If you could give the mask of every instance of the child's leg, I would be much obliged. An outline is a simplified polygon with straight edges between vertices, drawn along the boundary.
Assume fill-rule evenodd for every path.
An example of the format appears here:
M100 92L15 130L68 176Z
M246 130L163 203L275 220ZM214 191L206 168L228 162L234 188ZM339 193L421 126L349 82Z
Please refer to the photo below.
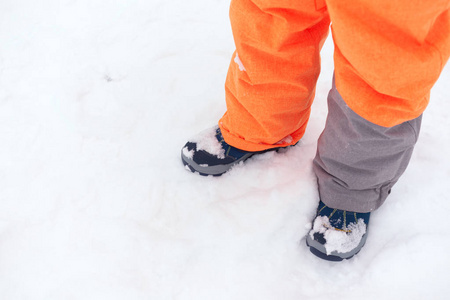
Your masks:
M321 200L327 205L338 209L362 212L372 211L380 206L386 198L391 188L407 167L419 131L422 113L428 102L431 87L437 79L450 54L450 17L448 1L437 1L432 3L418 2L413 5L408 1L355 1L329 0L327 3L333 25L332 28L335 45L335 86L329 96L329 113L325 129L319 141L317 156L314 161L315 171L317 175Z
M419 133L421 122L421 115L417 118L389 128L374 124L364 119L351 110L344 101L334 85L328 96L328 103L329 111L325 128L318 142L318 150L314 162L314 170L318 179L320 198L327 206L344 210L363 213L373 211L381 205L389 194L390 190L405 170L408 164Z
M323 1L279 0L266 1L256 0L233 0L231 4L230 15L236 47L236 51L231 62L226 82L226 91L227 111L219 123L223 137L228 144L246 151L258 151L276 147L294 145L304 133L309 116L317 79L320 71L320 59L319 52L328 33L329 19Z
M205 175L220 175L227 171L234 165L262 151L293 145L303 136L308 121L316 83L320 70L320 58L319 53L327 35L329 26L329 18L323 0L233 0L230 9L231 22L237 51L233 55L226 82L226 91L227 111L219 123L220 129L212 129L190 139L182 149L181 157L183 162L189 170Z

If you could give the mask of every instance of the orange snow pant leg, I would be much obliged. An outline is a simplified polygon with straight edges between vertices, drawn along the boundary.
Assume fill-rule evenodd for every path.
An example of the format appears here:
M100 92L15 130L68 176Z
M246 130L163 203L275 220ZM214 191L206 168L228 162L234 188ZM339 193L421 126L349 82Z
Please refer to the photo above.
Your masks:
M327 0L327 7L332 23L332 31L335 48L334 58L336 87L343 99L352 110L365 119L377 125L391 127L416 118L422 114L429 101L431 88L437 80L450 55L450 0L442 0L425 1L419 0Z
M310 114L310 109L314 96L316 82L320 72L320 57L319 53L328 33L330 21L323 1L305 0L232 0L230 10L230 16L236 49L230 65L226 82L226 95L227 111L219 122L223 137L230 144L245 151L258 151L276 147L293 145L303 136Z

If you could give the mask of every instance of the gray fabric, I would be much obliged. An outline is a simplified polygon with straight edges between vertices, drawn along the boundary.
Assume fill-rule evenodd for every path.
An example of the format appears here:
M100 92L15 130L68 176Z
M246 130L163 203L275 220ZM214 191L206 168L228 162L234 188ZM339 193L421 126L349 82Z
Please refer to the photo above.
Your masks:
M390 128L378 126L364 119L351 110L343 100L333 82L333 87L328 96L328 115L325 128L318 141L317 155L314 160L314 170L317 176L321 200L329 207L358 212L371 212L383 204L391 189L405 170L410 160L419 133L421 122L421 116L415 119Z

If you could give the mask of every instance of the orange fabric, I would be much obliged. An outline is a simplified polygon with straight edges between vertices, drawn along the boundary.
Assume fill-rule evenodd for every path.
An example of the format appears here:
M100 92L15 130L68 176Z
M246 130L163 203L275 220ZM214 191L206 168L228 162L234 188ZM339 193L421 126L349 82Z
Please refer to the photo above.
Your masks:
M316 11L314 0L300 6L298 1L275 0L277 1L235 0L231 2L230 15L237 53L242 66L235 62L236 53L231 61L226 82L226 91L227 111L219 123L223 136L228 143L238 148L249 151L263 150L272 147L289 145L299 140L305 131L315 90L315 86L320 70L320 49L328 32L329 20L327 13Z
M360 0L356 6L355 1L329 0L328 10L333 21L332 31L335 44L335 73L337 89L350 108L364 118L378 125L390 127L415 118L422 114L429 102L430 90L438 78L450 54L450 0L434 0L430 1L416 0L401 1L385 0L380 1Z
M232 0L230 16L236 47L236 51L230 64L226 84L227 111L218 124L227 143L244 150L255 151L295 144L303 135L308 121L316 83L320 70L320 50L327 35L331 17L335 51L335 72L337 88L348 105L357 113L366 119L378 125L389 127L417 117L422 113L428 103L430 90L445 65L450 52L450 34L449 11L450 1L390 0L371 1L367 0L308 0Z

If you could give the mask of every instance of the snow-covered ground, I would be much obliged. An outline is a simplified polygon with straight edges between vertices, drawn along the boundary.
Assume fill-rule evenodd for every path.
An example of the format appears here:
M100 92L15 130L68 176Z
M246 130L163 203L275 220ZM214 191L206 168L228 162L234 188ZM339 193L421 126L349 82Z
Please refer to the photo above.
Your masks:
M202 177L185 171L180 160L180 149L189 137L215 124L225 110L223 83L234 48L228 18L229 0L134 0L126 1L74 0L3 0L0 4L0 299L158 299L231 300L268 299L447 299L450 292L450 231L448 227L450 179L450 68L448 64L432 92L432 101L425 115L421 136L409 168L394 189L386 204L372 215L370 235L365 248L353 259L339 263L323 261L310 254L304 240L318 200L311 163L326 114L326 98L332 78L332 44L330 38L323 49L323 69L308 131L301 144L283 154L269 153L254 158L219 178Z

